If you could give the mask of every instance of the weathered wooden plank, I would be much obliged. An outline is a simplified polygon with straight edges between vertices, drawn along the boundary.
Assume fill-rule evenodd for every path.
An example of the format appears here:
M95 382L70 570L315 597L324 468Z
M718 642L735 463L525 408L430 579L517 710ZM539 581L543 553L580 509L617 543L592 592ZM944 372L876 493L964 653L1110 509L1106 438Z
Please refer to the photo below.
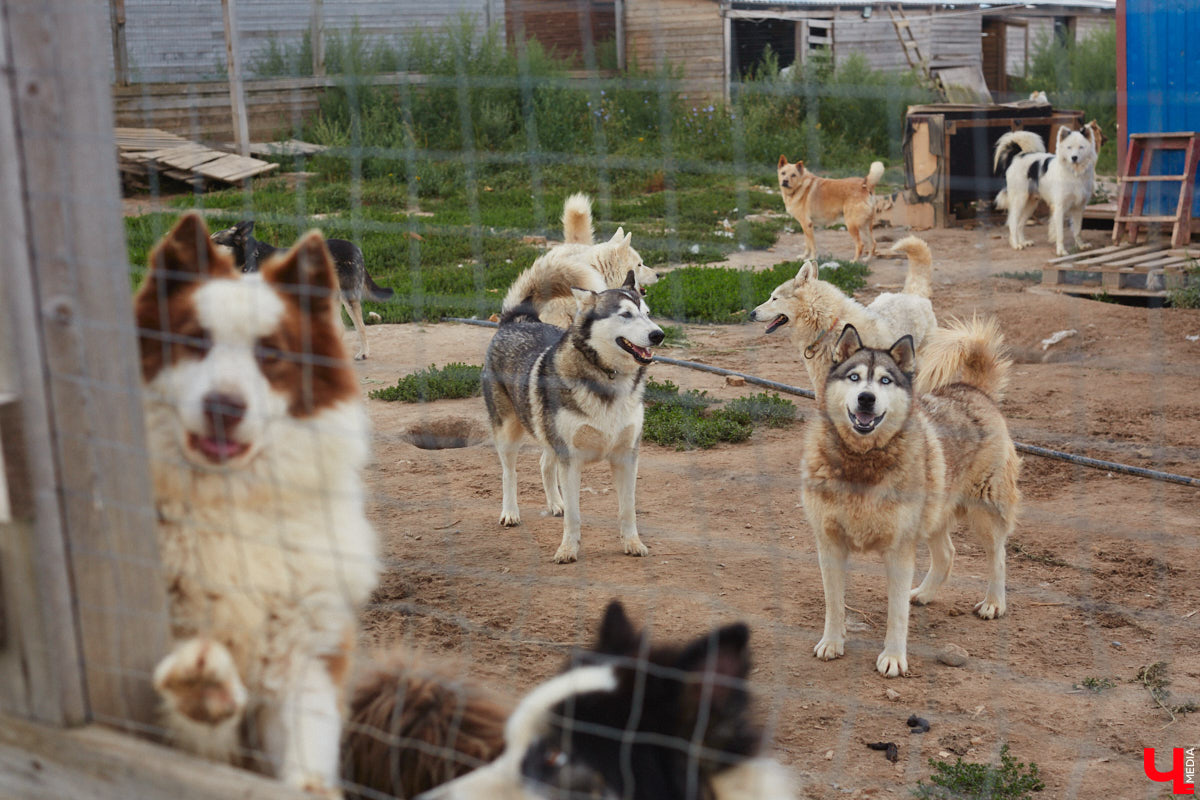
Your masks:
M0 796L14 800L199 800L303 800L314 796L287 787L281 782L221 764L198 760L176 750L133 738L96 725L66 731L0 715Z
M0 82L1 129L17 129L16 146L1 132L2 164L20 164L13 177L0 182L2 192L21 191L18 207L4 209L10 248L5 273L8 335L15 336L22 401L31 425L24 432L38 496L26 561L35 569L17 579L34 585L39 604L28 624L45 623L49 632L38 639L50 649L26 664L26 698L5 708L60 723L81 722L85 717L152 725L156 703L149 674L166 649L166 599L158 557L141 407L134 331L117 175L110 92L104 73L104 6L78 4L75 0L4 0L8 80ZM73 597L61 602L66 568ZM86 687L86 704L80 689L80 665Z

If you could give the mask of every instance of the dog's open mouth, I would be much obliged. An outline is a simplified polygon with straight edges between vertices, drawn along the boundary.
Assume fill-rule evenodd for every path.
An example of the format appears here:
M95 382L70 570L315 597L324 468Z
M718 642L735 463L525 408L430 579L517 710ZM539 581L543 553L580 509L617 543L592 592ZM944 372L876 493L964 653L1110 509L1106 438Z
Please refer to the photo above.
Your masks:
M623 337L618 337L617 342L620 347L630 353L639 364L647 364L651 363L653 359L653 352L648 348L638 346Z
M249 444L215 436L204 436L194 433L188 433L188 447L203 456L207 460L215 464L222 464L245 454L250 448Z
M881 414L877 416L867 412L848 410L848 415L856 432L863 434L867 434L873 431L884 418L885 414Z
M785 325L790 321L788 316L784 314L779 314L774 318L766 328L765 333L769 334L781 327Z

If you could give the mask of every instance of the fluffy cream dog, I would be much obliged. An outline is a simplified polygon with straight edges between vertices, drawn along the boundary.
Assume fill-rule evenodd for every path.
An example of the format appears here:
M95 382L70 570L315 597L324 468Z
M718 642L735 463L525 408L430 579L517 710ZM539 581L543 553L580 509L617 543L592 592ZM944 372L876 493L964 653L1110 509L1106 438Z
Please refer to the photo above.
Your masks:
M566 199L562 218L565 243L552 248L540 257L516 279L504 299L502 313L508 312L523 303L530 303L538 309L541 321L563 328L570 326L576 310L573 287L598 292L621 287L630 271L634 272L637 287L641 293L658 279L656 273L644 264L641 256L631 245L632 236L619 227L608 242L594 244L591 200L581 192Z
M911 334L917 349L937 326L930 299L932 260L927 243L914 236L909 236L894 245L891 251L905 253L910 264L902 293L882 293L868 306L862 305L833 285L819 278L817 264L811 261L804 263L795 277L776 287L767 301L752 310L749 317L752 321L767 321L766 334L790 325L792 340L804 353L806 370L816 391L821 392L833 358L833 347L844 325L853 324L870 346L888 346L902 335Z

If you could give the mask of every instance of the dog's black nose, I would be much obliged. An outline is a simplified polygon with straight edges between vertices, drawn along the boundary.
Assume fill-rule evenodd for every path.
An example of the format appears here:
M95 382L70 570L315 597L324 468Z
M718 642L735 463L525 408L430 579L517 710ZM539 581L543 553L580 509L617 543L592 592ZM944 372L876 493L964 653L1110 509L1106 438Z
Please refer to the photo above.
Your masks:
M651 344L657 346L664 340L665 336L664 331L657 329L650 333L649 338Z
M213 434L228 436L236 427L244 417L248 406L241 397L231 394L216 392L210 392L203 397L202 404L202 410Z
M869 409L873 408L876 399L874 394L870 392L861 392L858 397L858 403L860 408L865 409Z

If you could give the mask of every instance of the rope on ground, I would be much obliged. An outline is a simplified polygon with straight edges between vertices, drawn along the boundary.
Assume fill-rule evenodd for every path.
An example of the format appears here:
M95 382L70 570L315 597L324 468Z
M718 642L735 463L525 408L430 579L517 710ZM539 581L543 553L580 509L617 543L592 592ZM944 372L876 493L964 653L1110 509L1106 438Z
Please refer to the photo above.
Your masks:
M1015 447L1019 452L1062 461L1105 471L1200 488L1200 479L1187 476L1112 462L1014 441ZM749 383L778 391L815 400L815 393L811 390L793 386L731 370L691 361L655 356L653 361L719 375L740 377ZM487 327L498 327L498 323L475 319L444 317L444 321L457 322Z

